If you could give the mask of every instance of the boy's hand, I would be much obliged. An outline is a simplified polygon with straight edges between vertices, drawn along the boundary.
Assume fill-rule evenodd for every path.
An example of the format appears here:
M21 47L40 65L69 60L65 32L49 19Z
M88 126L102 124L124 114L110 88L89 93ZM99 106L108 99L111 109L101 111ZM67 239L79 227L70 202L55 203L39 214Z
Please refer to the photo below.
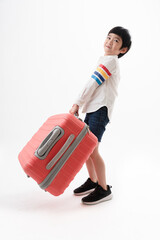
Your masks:
M70 110L69 113L73 114L73 115L77 114L75 115L79 116L79 106L76 104L74 104Z

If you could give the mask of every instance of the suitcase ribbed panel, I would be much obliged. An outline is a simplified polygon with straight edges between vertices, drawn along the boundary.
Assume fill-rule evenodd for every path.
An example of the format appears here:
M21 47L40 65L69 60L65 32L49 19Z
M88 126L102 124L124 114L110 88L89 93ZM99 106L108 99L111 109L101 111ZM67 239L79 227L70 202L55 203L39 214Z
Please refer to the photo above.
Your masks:
M47 165L59 151L65 143L70 135L74 134L75 138L72 140L74 141L84 127L85 123L79 120L74 116L70 114L61 114L50 117L33 136L20 153L18 157L21 165L27 175L31 176L39 185L46 178L49 173L55 166L48 170L46 168ZM97 138L90 132L85 135L85 136L64 165L53 181L46 190L52 194L56 196L62 194L69 184L73 179L93 151L97 143ZM60 126L64 130L64 134L53 147L48 154L46 158L42 160L35 156L35 152L42 142L47 136L56 126Z
M89 157L93 150L95 146L93 143L93 145L90 143L90 139L84 139L73 153L67 162L64 166L63 169L59 172L54 180L46 190L56 196L57 196L63 193L65 189L69 186L70 182L73 180L76 175L80 170L85 162ZM88 148L88 144L91 144L89 147ZM56 186L57 184L58 188L54 186ZM63 178L63 182L62 180Z

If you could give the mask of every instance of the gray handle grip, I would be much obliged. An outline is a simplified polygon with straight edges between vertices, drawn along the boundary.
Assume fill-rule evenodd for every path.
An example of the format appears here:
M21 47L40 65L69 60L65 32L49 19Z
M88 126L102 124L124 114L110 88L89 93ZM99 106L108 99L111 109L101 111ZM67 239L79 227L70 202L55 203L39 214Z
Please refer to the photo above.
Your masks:
M60 129L56 129L52 131L47 137L48 138L44 140L44 141L39 148L37 152L39 156L43 156L48 149L53 143L60 133Z
M47 136L40 145L36 151L35 154L39 159L45 159L49 152L58 140L64 135L64 131L61 127L57 126L47 135Z
M79 119L79 115L76 113L73 115L79 120L83 122L83 121L80 117Z
M75 136L72 134L68 137L68 138L65 143L60 150L51 161L47 164L46 169L48 170L52 168L53 166L64 153L72 142Z

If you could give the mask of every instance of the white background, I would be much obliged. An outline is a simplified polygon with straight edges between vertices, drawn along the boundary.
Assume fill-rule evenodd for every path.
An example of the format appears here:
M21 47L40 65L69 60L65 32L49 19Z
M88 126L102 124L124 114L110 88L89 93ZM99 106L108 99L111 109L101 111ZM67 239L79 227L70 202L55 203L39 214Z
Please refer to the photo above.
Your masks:
M160 119L159 109L160 95L160 69L159 65L160 47L160 0L120 0L109 1L105 0L20 0L0 0L0 149L1 153L0 160L0 216L1 236L6 240L12 238L24 240L58 239L122 239L127 240L160 239L159 228L160 209L159 205L160 199L159 189L160 175L160 157L159 153ZM89 207L81 205L81 198L72 196L72 190L88 178L85 166L78 174L65 193L58 198L43 192L32 179L27 179L19 164L17 156L21 149L47 118L53 114L68 112L75 98L90 76L99 56L103 54L103 43L108 32L113 26L122 26L129 29L131 34L133 43L130 52L119 60L121 69L121 82L119 88L119 95L117 99L111 123L108 127L100 147L101 153L106 163L107 182L113 186L113 200L94 206Z

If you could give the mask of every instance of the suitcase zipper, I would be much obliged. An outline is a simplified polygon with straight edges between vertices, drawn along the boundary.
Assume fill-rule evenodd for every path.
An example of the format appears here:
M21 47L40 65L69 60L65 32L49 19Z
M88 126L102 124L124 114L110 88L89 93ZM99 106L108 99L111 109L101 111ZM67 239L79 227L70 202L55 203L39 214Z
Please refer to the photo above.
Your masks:
M88 125L86 123L84 127L82 130L79 135L78 135L74 141L67 150L61 158L50 172L47 176L39 185L42 189L46 189L52 182L57 175L68 159L74 151L85 136L89 131Z

